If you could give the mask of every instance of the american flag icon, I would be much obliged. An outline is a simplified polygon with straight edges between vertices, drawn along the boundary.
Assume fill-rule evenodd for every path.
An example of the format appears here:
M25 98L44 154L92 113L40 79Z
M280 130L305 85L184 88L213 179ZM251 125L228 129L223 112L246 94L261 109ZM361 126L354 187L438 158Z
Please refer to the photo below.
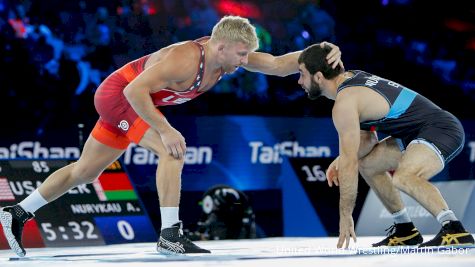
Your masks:
M14 196L8 183L8 179L3 177L0 177L0 201L15 201L15 196Z

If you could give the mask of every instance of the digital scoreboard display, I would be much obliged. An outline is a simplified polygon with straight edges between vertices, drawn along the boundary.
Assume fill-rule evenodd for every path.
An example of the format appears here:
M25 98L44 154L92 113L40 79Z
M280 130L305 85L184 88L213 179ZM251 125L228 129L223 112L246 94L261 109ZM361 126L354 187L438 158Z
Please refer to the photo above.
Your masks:
M36 211L35 218L26 224L23 234L23 243L25 247L45 247L82 246L137 242L154 242L158 239L156 232L128 176L117 160L92 184L81 185L69 191L61 197ZM53 172L70 163L66 160L0 160L0 206L9 206L18 203L34 191ZM0 232L0 250L9 248L2 230Z

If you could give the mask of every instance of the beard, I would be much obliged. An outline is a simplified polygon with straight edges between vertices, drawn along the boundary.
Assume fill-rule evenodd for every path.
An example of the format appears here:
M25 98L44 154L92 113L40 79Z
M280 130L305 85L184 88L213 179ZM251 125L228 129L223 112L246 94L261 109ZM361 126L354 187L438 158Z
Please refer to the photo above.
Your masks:
M315 82L312 78L310 87L307 91L308 97L310 100L314 100L318 98L322 95L322 91L316 82Z

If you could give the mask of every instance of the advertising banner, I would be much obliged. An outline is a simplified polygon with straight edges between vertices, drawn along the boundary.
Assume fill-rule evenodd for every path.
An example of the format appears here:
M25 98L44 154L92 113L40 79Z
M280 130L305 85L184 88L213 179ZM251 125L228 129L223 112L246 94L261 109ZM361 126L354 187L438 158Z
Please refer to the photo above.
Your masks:
M196 222L201 210L199 202L204 191L218 184L224 184L249 193L255 206L256 220L264 230L269 229L267 235L312 236L335 234L337 222L338 189L329 189L325 181L324 173L328 165L338 154L338 137L331 118L310 118L239 116L169 116L168 120L186 139L187 149L182 177L182 202L180 216L184 221L186 228L188 223ZM60 132L47 132L40 138L24 133L20 136L8 136L0 139L0 159L11 160L15 159L40 160L76 160L80 154L77 129L66 129ZM143 199L143 206L147 212L155 229L160 228L160 219L155 180L155 175L158 157L151 152L131 143L120 159L121 166L128 175L137 197ZM461 153L437 176L431 181L474 180L475 174L475 121L463 121L466 135L465 146ZM26 179L23 171L5 181L5 176L0 176L0 188L6 188L25 196L38 185L36 181ZM132 201L119 199L123 197L135 197L127 188L111 188L106 183L103 196L106 201ZM359 196L355 214L360 210L368 189L364 181L360 180ZM105 220L94 219L95 227L110 224ZM12 201L12 195L6 190L1 197L6 201ZM119 215L126 219L135 214L131 211ZM22 189L16 184L25 180ZM109 190L126 191L119 193L109 192ZM14 195L15 201L22 200L19 196ZM39 182L47 176L38 177ZM84 139L89 134L85 130ZM94 189L93 184L86 187Z

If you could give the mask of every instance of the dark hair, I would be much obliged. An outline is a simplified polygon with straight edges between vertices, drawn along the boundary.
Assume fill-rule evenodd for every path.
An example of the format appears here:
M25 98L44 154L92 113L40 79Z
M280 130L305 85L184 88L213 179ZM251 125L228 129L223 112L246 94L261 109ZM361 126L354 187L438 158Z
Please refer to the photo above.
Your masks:
M326 57L332 48L328 45L324 45L324 48L320 47L320 44L313 44L305 49L301 54L298 59L298 63L301 64L303 63L311 75L313 75L319 71L321 72L326 79L331 79L337 76L344 71L339 64L334 70L327 62Z

